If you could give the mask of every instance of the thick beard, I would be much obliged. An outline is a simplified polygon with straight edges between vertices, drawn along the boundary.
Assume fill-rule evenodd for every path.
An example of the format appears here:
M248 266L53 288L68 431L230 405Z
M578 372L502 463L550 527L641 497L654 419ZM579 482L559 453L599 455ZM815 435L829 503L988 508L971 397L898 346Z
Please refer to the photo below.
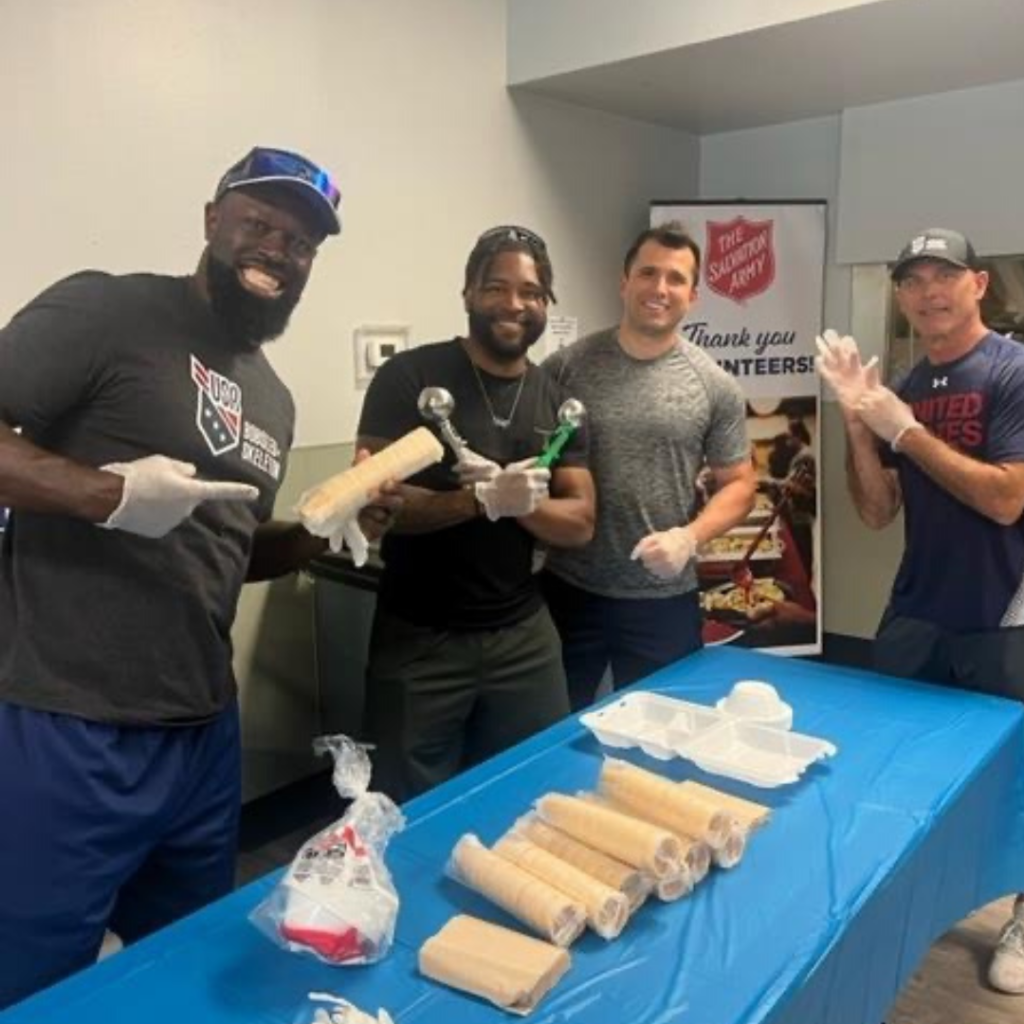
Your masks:
M546 317L532 318L522 323L523 333L519 342L511 345L495 336L493 325L500 317L470 310L468 314L469 331L472 338L498 362L510 364L517 362L524 357L527 352L541 337L546 327Z
M206 269L207 285L213 311L220 319L231 338L244 347L255 350L283 333L300 296L286 292L276 299L264 299L250 293L239 282L236 269L208 252Z

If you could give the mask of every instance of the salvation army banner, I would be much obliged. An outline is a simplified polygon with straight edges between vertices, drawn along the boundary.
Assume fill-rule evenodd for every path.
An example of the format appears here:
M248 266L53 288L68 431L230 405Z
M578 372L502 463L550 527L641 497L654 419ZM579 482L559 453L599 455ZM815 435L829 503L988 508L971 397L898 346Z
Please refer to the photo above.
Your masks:
M822 595L821 549L818 510L820 450L819 383L814 367L815 339L822 323L826 212L824 202L773 203L769 202L692 203L652 202L651 225L679 220L703 249L699 296L680 330L738 380L747 397L747 424L758 481L756 505L747 521L704 547L697 559L706 644L730 643L788 654L809 654L821 651ZM743 587L736 582L737 568L753 547L748 564L754 581ZM710 499L714 480L705 472L698 490L704 500Z

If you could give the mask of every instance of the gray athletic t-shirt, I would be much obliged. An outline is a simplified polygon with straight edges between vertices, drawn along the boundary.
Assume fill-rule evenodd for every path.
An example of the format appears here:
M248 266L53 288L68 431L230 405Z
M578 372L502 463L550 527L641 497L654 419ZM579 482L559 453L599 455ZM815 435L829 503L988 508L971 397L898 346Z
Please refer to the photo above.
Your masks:
M693 563L675 580L659 580L629 558L637 542L648 534L688 523L694 515L696 477L705 464L721 469L750 458L745 401L738 383L701 349L682 337L674 348L654 360L633 359L619 345L615 328L586 337L550 357L543 365L563 383L567 394L582 401L587 408L590 445L590 466L597 490L597 514L594 540L580 549L551 549L546 566L561 579L590 592L615 598L649 598L680 595L698 586Z
M235 696L230 632L257 524L270 517L293 434L294 404L262 352L240 349L227 338L218 319L194 292L189 279L137 274L119 277L91 272L68 278L45 291L0 331L0 421L22 427L24 436L42 448L94 467L160 454L195 464L200 478L241 481L259 488L256 503L208 501L161 539L150 539L63 516L13 511L0 556L0 701L117 724L166 725L208 721L226 707Z

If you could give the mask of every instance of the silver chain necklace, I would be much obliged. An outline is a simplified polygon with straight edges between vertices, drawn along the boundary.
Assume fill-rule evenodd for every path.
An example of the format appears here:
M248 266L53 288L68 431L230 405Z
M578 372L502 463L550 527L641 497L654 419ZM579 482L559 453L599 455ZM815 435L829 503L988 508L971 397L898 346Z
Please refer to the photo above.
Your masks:
M519 380L515 396L507 417L499 417L496 413L481 376L474 361L470 358L469 360L481 394L494 426L502 430L508 429L514 418L523 389L528 370L527 366Z

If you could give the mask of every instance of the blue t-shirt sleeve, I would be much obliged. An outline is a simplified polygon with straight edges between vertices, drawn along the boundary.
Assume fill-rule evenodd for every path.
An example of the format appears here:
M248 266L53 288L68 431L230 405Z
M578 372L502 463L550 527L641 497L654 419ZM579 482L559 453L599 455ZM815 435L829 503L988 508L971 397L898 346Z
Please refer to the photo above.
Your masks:
M1024 359L1004 360L996 372L995 386L992 391L993 406L991 412L987 450L988 460L994 462L1024 462Z

